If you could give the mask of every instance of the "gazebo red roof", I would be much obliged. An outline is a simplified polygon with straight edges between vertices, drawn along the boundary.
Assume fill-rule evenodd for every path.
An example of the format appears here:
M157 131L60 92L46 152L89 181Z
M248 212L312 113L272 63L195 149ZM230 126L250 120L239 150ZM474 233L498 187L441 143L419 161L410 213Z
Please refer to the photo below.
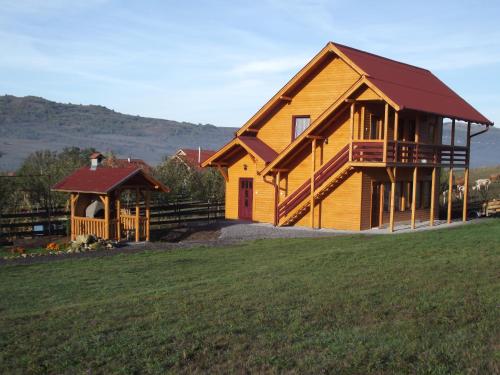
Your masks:
M53 186L52 190L64 192L75 192L90 193L107 194L133 177L138 175L142 177L156 189L165 192L170 191L162 183L135 166L112 168L99 167L93 170L86 166L77 170Z

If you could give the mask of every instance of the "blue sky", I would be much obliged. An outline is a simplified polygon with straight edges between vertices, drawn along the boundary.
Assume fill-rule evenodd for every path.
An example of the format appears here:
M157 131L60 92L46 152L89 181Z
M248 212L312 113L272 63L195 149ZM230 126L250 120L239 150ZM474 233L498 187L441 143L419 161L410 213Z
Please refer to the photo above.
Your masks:
M430 69L486 116L497 123L500 119L500 1L422 1L416 2L394 1L309 1L287 0L252 1L161 1L91 0L70 1L58 0L0 0L0 94L34 95L65 103L100 104L124 113L225 126L240 126L252 115L310 59L330 40Z

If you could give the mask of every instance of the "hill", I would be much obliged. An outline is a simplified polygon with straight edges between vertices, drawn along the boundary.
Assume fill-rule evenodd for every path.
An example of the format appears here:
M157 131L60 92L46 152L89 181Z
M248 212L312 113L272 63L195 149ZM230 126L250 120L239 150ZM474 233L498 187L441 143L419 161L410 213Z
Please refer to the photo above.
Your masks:
M0 161L0 170L12 170L18 167L24 158L32 151L43 149L59 150L67 146L94 147L101 151L112 151L121 156L131 156L141 158L153 164L158 163L166 155L170 155L180 147L193 148L200 146L204 149L217 149L231 139L236 128L219 127L209 124L197 124L122 114L102 106L66 104L58 103L37 97L18 97L6 95L0 97L0 151L4 154Z
M123 157L131 156L144 159L151 164L159 163L165 155L170 155L180 147L195 148L199 146L205 149L217 149L231 139L236 128L219 127L209 124L197 124L123 114L99 105L79 105L58 103L37 97L18 97L7 95L0 97L0 153L4 154L0 159L0 170L12 170L17 168L25 157L31 152L42 149L60 150L67 146L93 147L103 152L112 151ZM473 139L471 164L475 167L497 165L500 161L500 130L493 128L489 132ZM457 130L458 144L465 144L465 126L459 123ZM449 124L445 124L445 141L449 140ZM480 130L479 126L473 128L473 132Z

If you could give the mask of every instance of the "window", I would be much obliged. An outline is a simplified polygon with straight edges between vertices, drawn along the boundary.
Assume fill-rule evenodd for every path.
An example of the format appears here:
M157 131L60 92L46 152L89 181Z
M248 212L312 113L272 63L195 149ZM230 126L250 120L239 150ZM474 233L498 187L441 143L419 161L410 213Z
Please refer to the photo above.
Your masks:
M293 139L295 139L303 133L307 128L310 124L310 116L294 116L293 119L293 127L292 131Z

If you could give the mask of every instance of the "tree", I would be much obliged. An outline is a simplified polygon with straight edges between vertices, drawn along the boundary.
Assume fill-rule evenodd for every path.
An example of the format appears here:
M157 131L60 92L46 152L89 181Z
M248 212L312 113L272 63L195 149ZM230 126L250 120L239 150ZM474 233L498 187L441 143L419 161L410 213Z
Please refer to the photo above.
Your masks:
M216 171L210 168L200 170L190 166L174 158L166 157L163 162L154 169L154 175L171 190L170 198L180 196L192 199L201 200L220 200L224 199L224 181L221 175Z
M69 147L60 152L51 151L47 150L37 151L28 156L16 173L16 179L17 205L27 209L41 208L48 209L64 204L67 199L66 194L51 192L51 187L60 180L82 166L88 164L90 155L95 149L82 149L75 147Z

